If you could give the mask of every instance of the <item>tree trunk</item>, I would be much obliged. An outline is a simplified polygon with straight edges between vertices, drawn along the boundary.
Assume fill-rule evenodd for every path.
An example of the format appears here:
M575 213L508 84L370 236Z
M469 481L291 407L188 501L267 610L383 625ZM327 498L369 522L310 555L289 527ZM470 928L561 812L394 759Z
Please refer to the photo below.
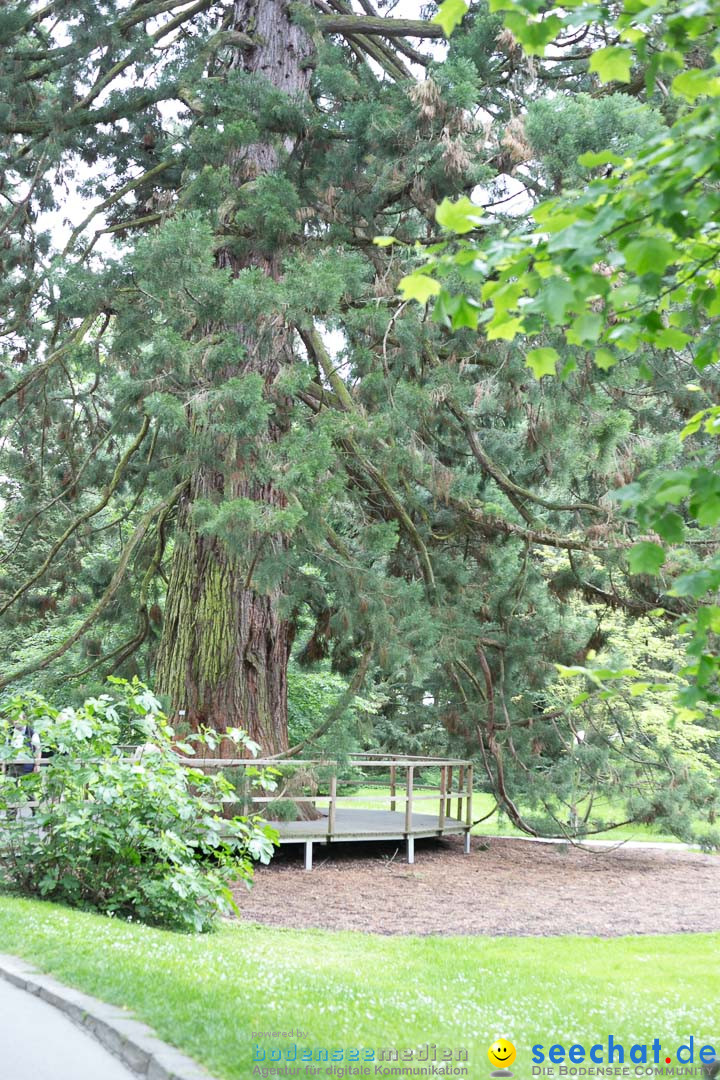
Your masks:
M199 533L193 522L193 506L198 499L252 499L270 506L284 506L284 497L269 483L258 483L253 477L253 457L257 457L263 440L276 441L282 433L282 410L276 409L250 454L234 440L213 440L219 448L217 462L197 470L180 511L178 532L166 602L162 640L158 654L156 683L159 691L169 695L174 713L184 709L191 726L206 725L222 733L227 727L242 727L260 744L263 754L271 755L287 749L287 667L292 640L291 626L279 613L280 588L262 594L253 587L252 576L257 557L282 551L287 542L283 536L260 536L249 531L242 539L242 554L230 550L217 538ZM253 44L240 47L233 66L266 81L292 98L308 94L313 43L306 31L291 22L291 3L286 0L238 0L234 8L235 29L250 35ZM292 361L292 341L280 319L269 313L260 323L234 327L244 359L211 377L216 384L251 373L261 373L267 394L282 365ZM233 150L229 163L237 187L279 167L279 148L270 140ZM277 279L283 251L264 252L259 249L239 259L226 249L218 253L218 264L235 272L254 266ZM221 744L222 757L236 753L228 739ZM283 136L283 152L293 151L295 138Z
M277 594L263 595L245 586L246 569L220 542L198 534L192 527L177 539L169 585L157 672L157 690L170 696L174 713L185 709L186 718L195 729L202 724L222 733L228 727L242 727L261 745L263 755L273 755L287 749L287 666L292 638L287 621L277 614ZM231 741L221 742L222 756L237 756ZM187 523L193 500L188 498L180 513Z

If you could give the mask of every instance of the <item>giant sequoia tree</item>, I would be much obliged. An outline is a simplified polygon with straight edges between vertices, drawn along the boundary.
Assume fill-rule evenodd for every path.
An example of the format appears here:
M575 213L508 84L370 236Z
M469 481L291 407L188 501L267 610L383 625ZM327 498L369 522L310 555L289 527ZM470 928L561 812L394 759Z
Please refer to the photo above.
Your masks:
M199 504L221 500L227 505L263 507L270 513L287 505L287 498L259 462L265 443L279 440L288 410L277 399L255 444L215 427L212 455L194 468L181 501L179 520L180 539L175 547L165 609L163 636L157 662L159 689L189 709L192 720L217 723L240 717L268 753L287 749L287 667L292 639L290 620L282 611L276 584L261 592L255 588L245 560L214 535L199 530L193 517ZM314 49L310 33L292 20L290 5L253 1L234 5L232 33L252 28L252 35L236 49L229 68L283 96L298 110L306 113ZM254 375L266 400L284 367L292 367L295 347L292 328L270 311L249 319L205 325L204 331L231 334L231 353L221 365L209 359L193 373L197 393ZM227 147L226 177L232 193L248 188L282 191L281 158L292 156L302 133L290 130L280 144L259 131L257 142L241 141ZM220 241L215 263L235 277L243 270L256 270L275 282L281 279L288 250L281 235L272 243L249 236L244 246ZM282 551L287 540L281 531L254 529L247 520L242 542L245 552L265 546ZM213 426L213 414L189 404L189 421L198 433ZM219 223L232 223L235 198Z
M596 722L596 736L568 763L577 719L554 688L555 664L577 663L606 640L609 619L641 620L657 607L660 589L647 578L628 579L623 553L627 537L607 494L648 466L678 454L673 430L694 404L677 377L683 358L674 359L650 388L625 369L609 373L587 361L555 387L533 381L517 343L478 336L475 302L458 298L429 310L398 296L398 284L416 259L459 224L489 244L506 228L495 178L519 171L530 199L591 175L576 163L583 151L633 148L639 131L664 128L663 100L601 91L586 62L594 47L587 27L558 38L551 59L528 61L498 17L476 4L438 59L427 42L444 34L439 23L385 17L368 2L267 0L77 4L8 4L0 14L3 241L1 409L3 672L0 685L94 686L105 673L142 673L193 723L246 727L268 753L287 751L287 664L330 665L346 677L349 697L370 676L383 688L387 745L441 724L446 738L479 757L489 786L518 823L517 799L551 808L577 801L579 767L589 785L625 784L636 796L635 817L666 813L669 785L704 806L713 801L707 775L677 765L672 746L630 712ZM484 220L461 208L479 184L491 206ZM563 299L548 291L548 318Z

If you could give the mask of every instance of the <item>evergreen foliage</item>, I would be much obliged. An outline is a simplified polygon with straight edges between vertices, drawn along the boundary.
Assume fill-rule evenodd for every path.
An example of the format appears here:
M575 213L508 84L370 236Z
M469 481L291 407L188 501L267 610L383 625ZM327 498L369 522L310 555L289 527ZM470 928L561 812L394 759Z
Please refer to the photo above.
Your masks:
M626 337L621 311L639 300L623 272L655 280L672 259L663 233L629 250L627 269L597 265L575 275L527 268L536 256L503 213L503 177L520 177L534 202L586 183L572 226L561 208L544 211L540 247L573 264L598 258L585 219L609 182L619 221L643 190L642 176L628 195L622 164L675 129L677 102L641 82L599 87L596 66L613 60L589 25L508 21L478 2L451 35L442 61L422 41L441 32L437 22L378 22L370 3L354 16L348 4L149 3L129 5L7 5L2 14L0 149L6 196L0 370L3 687L35 688L53 697L91 693L112 671L149 680L194 722L246 727L267 753L288 751L286 692L301 740L314 735L298 717L317 672L342 679L346 695L316 719L323 738L346 746L348 707L367 681L383 699L373 738L389 749L468 752L513 822L531 831L575 829L572 814L578 718L558 682L557 666L582 667L597 645L599 610L615 616L633 654L633 621L650 617L659 639L690 604L625 557L634 528L610 494L650 470L689 462L676 430L696 412L697 392L686 388L692 320L674 316ZM713 814L714 722L704 717L681 764L656 718L648 724L620 711L597 718L597 738L587 736L585 792L621 785L629 819L661 821L676 832L687 800ZM551 56L524 57L519 39L525 24L531 45L556 39ZM58 219L70 211L73 228L61 251ZM704 366L703 392L712 392L714 369ZM691 552L678 550L679 568L692 566Z

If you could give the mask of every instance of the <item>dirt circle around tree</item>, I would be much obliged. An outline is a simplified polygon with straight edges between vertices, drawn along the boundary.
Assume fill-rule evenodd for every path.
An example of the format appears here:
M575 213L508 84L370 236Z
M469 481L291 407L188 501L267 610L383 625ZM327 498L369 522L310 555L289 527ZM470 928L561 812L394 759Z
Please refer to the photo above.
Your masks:
M313 872L303 871L301 844L282 847L269 866L258 868L251 892L239 887L236 896L243 920L284 928L364 931L388 935L587 935L607 937L624 935L720 931L720 857L692 852L676 844L625 846L587 850L568 845L530 842L521 839L473 837L471 855L463 855L461 838L416 841L416 864L406 864L403 843L315 845Z

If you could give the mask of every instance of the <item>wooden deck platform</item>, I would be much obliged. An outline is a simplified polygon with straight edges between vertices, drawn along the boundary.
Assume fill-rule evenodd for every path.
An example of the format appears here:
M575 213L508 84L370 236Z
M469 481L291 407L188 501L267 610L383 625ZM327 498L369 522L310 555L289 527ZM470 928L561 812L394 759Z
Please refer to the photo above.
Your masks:
M408 863L414 863L414 839L464 834L466 854L470 852L470 833L472 825L473 762L465 759L389 754L378 751L361 751L342 764L329 759L223 758L182 759L189 768L220 770L244 768L253 770L268 767L279 780L264 786L246 775L239 788L242 813L261 812L274 802L313 803L323 816L313 821L269 821L278 832L280 844L302 843L305 847L305 870L312 869L313 843L401 840L405 841ZM340 770L356 770L351 784L386 789L375 796L343 794L338 788ZM323 772L325 776L305 785L305 791L287 791L282 774L283 767L296 774L300 769L309 776ZM366 802L368 798L389 804L389 809L369 809L365 807L348 807L348 803ZM438 808L431 814L417 812L416 805L429 802ZM430 782L423 775L424 771L432 773ZM379 779L367 779L372 770ZM327 807L317 805L327 799ZM416 785L416 778L424 782Z
M410 863L414 862L414 839L465 834L465 851L469 854L470 829L465 821L445 817L440 825L437 814L411 813L409 828L405 813L381 810L347 808L338 806L335 810L332 832L329 827L329 811L320 809L322 817L316 820L278 821L269 823L278 831L280 844L305 843L305 870L312 869L312 849L314 843L353 842L377 840L404 840L407 845L407 858Z

